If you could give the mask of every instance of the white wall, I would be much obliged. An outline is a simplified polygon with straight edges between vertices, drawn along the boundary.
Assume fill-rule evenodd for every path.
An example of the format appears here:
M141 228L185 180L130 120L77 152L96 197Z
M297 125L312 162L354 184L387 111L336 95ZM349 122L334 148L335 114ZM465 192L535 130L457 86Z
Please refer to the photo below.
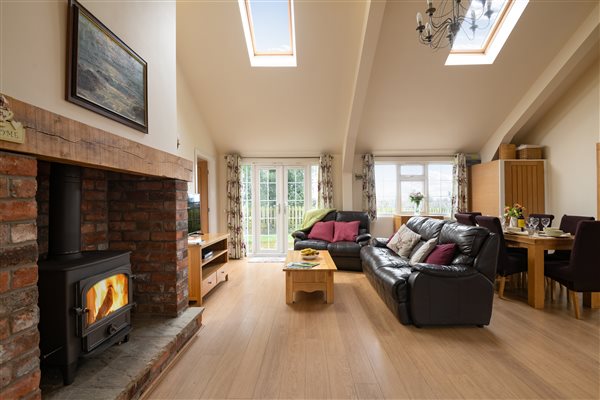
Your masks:
M563 214L592 216L596 216L596 154L595 145L600 139L600 100L599 72L600 65L597 60L564 94L530 131L521 136L520 142L545 146L545 156L547 160L547 197L546 211L555 215L557 225Z
M217 199L217 152L209 131L202 116L198 111L198 107L189 89L188 81L180 68L178 63L177 68L177 131L179 135L180 146L178 152L181 157L194 161L194 182L197 182L197 162L198 158L208 161L209 221L209 225L210 231L216 231L218 226ZM190 184L192 191L196 190Z
M44 0L40 1L0 1L0 91L17 99L158 149L177 154L176 40L176 2L117 2L106 0L81 0L83 5L148 63L148 104L149 134L144 134L65 100L66 82L67 1Z

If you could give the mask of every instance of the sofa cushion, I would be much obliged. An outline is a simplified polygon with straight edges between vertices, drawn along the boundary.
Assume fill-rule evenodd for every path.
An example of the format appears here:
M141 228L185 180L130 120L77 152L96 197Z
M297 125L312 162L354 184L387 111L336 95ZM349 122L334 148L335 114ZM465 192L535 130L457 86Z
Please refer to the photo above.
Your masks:
M409 264L412 265L423 262L435 248L437 243L437 238L433 238L425 242L421 242L417 250L412 252L410 257Z
M439 244L452 243L456 243L460 252L461 253L471 257L476 257L482 245L489 236L489 232L486 228L469 226L457 223L446 223L442 228L439 239Z
M325 222L317 222L313 227L308 235L308 239L316 239L331 242L333 241L334 231L334 221L329 221Z
M394 251L402 257L408 257L415 246L419 241L421 237L420 235L414 232L405 225L402 225L401 227L387 244L387 247Z
M363 265L372 269L377 269L381 267L411 267L408 263L408 259L399 257L397 254L390 249L386 247L364 246L360 252L361 260L363 261Z
M360 222L356 221L344 222L334 221L334 233L332 242L349 241L356 241L357 236Z
M408 267L383 267L376 269L373 273L380 281L386 293L392 296L393 299L398 302L403 302L407 301L408 295L407 291L408 283L408 279L412 273L411 268L407 266Z
M363 211L338 211L336 217L335 221L342 222L359 221L359 227L358 234L369 233L370 231L370 221L367 213Z
M328 244L327 249L332 256L355 257L359 257L361 248L362 246L357 243L353 241L339 241Z
M436 245L433 250L426 259L425 262L431 264L444 265L448 265L453 260L454 256L457 246L455 243L450 243L446 244Z
M327 250L330 243L326 241L315 239L309 239L305 240L299 241L294 244L294 249L297 250L301 250L306 248L310 248L318 250Z

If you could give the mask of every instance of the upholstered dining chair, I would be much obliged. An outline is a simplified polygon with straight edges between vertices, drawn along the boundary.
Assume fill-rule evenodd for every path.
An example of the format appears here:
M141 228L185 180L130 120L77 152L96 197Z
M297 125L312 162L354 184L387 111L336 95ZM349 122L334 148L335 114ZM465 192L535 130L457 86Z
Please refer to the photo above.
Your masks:
M570 259L567 261L550 261L545 263L545 276L567 287L569 292L568 295L572 301L576 318L580 320L580 315L577 292L600 292L600 258L597 247L600 242L600 221L595 221L583 220L578 223Z
M563 231L575 235L576 233L577 226L580 221L595 221L594 217L583 216L567 215L566 214L562 216L559 228ZM552 254L546 254L546 261L569 261L571 254L571 250L557 250Z
M532 213L531 213L529 216L531 218L538 218L539 222L538 226L538 230L543 230L543 226L541 221L543 217L544 218L548 218L550 219L550 223L549 226L551 226L553 221L555 217L553 214Z
M476 216L481 215L481 212L463 212L461 213L457 213L454 215L457 222L466 225L475 226L477 225L475 219Z
M498 292L499 298L504 299L504 290L507 276L527 271L527 254L520 252L514 252L507 248L499 218L488 216L475 216L476 221L479 226L486 228L491 232L497 234L500 240L497 267L497 273L500 277L500 280Z

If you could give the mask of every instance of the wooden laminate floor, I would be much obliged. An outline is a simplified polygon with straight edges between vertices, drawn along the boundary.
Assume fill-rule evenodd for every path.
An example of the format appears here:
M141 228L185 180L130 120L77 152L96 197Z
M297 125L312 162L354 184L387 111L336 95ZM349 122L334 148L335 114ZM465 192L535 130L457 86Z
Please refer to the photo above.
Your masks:
M229 280L205 298L204 325L193 342L146 397L150 399L253 398L287 399L292 398L395 398L544 399L600 399L600 310L583 309L582 320L575 319L571 308L566 306L566 296L550 304L548 298L545 310L535 310L527 305L525 294L506 289L507 300L495 299L492 321L488 327L434 328L419 328L401 325L381 301L362 273L337 272L335 278L335 304L324 304L322 293L301 293L296 295L297 304L285 305L285 281L281 264L262 264L231 261L232 269Z

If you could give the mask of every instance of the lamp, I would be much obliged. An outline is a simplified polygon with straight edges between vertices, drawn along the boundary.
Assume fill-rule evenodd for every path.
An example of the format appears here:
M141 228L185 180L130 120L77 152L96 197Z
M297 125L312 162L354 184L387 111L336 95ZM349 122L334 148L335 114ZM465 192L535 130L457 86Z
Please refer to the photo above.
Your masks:
M416 15L417 23L416 29L419 33L419 42L435 49L448 47L452 47L458 34L463 33L468 40L474 40L478 31L489 32L490 27L497 18L491 18L502 10L507 0L465 0L464 3L468 3L469 7L465 7L462 0L442 0L438 9L433 6L433 0L426 0L427 6L425 13L429 18L424 25L423 16L419 11ZM467 24L463 24L466 20Z

